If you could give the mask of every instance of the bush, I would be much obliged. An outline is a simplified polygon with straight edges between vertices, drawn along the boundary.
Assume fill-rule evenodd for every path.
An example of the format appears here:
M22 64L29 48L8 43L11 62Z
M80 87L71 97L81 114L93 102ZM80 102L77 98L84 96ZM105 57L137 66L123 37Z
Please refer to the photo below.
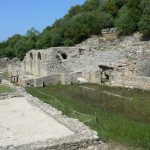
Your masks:
M139 23L139 29L143 34L147 36L148 35L150 35L150 16L148 15L143 15Z

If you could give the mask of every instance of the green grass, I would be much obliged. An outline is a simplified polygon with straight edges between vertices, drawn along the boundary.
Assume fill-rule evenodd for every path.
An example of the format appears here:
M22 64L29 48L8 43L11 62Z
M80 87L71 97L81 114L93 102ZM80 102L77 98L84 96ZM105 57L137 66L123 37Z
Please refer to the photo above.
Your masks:
M131 146L141 147L145 149L150 149L150 91L144 91L135 89L117 88L100 85L88 84L86 85L81 85L95 89L94 91L82 88L77 85L66 86L60 85L51 85L44 88L28 88L27 91L38 98L62 111L67 116L79 119L80 121L84 121L92 119L91 121L84 123L89 126L93 129L97 131L102 141L110 142L112 141ZM106 94L106 92L116 94L122 96L123 98L113 95ZM95 118L95 111L98 118L100 122L96 123ZM82 113L87 114L86 116L70 110L72 109ZM50 96L43 95L36 90L38 90ZM57 98L57 101L54 97L50 97L53 96ZM129 97L131 99L125 99Z
M0 93L15 92L14 91L16 90L8 86L4 85L0 85Z

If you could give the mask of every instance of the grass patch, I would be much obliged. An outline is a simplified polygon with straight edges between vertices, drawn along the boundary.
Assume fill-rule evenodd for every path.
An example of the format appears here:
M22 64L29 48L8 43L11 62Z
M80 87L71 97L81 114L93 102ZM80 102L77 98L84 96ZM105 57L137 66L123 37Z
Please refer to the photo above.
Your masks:
M0 93L15 92L14 91L16 90L8 86L4 85L0 85Z
M93 129L97 131L101 139L108 142L112 141L116 141L123 144L128 145L139 147L146 149L150 149L150 92L146 91L138 90L133 90L125 88L118 88L105 86L101 85L88 84L82 85L83 86L95 89L96 90L91 90L79 87L78 85L51 85L44 88L27 88L27 91L34 96L35 96L47 103L55 107L60 110L66 115L70 117L77 118L81 121L85 121L92 120L84 123L89 126ZM100 122L96 123L95 118L95 111L97 116ZM43 95L36 90L45 93L49 96ZM106 92L112 93L114 95L106 94ZM116 94L122 96L122 97L116 96ZM86 115L80 114L81 113L88 114ZM71 111L70 109L75 110L75 111ZM79 114L76 111L80 112Z

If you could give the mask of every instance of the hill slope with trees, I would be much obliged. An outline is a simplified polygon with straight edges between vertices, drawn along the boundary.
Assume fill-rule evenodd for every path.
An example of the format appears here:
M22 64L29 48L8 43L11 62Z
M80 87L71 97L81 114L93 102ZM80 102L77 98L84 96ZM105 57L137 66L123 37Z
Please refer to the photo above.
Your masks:
M145 37L150 35L150 0L86 0L83 5L78 5L71 7L67 14L62 18L55 21L53 25L47 27L40 33L33 28L28 31L25 36L17 34L9 38L5 41L0 43L0 57L17 57L23 59L26 52L32 49L42 49L50 47L63 46L72 46L79 43L88 38L92 35L100 35L102 29L107 28L116 27L120 34L125 35L131 34L136 31L140 31Z

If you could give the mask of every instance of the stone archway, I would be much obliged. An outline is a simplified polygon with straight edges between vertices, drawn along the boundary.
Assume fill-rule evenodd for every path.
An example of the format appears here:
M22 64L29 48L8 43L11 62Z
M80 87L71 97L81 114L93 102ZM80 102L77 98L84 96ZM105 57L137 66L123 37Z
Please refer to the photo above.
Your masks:
M66 53L60 53L63 59L67 59L67 57L68 57Z
M41 54L42 53L38 52L37 57L37 63L38 73L38 77L42 76L41 75L41 61L42 59Z
M33 66L32 68L33 64L33 55L31 51L30 53L30 73L31 75L33 71L32 70Z

